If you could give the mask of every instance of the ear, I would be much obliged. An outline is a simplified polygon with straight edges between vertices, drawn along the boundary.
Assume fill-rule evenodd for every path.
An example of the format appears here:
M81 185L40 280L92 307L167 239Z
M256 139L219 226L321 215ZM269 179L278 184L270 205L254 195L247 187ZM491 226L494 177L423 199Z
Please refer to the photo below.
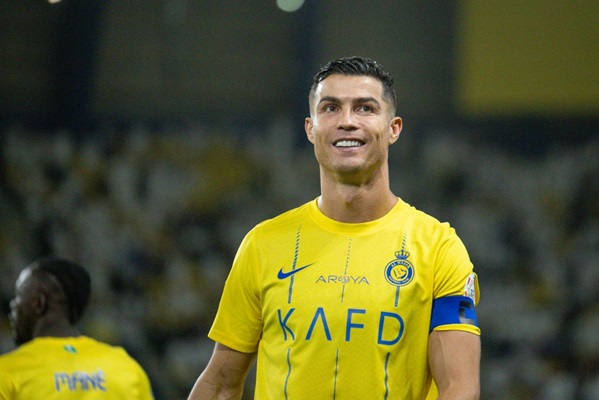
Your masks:
M399 117L394 117L390 122L390 132L389 143L390 145L396 142L398 139L400 135L402 128L402 119Z
M37 297L37 299L35 305L35 313L37 316L41 316L45 314L47 312L48 306L48 301L46 296L44 293L40 293Z
M313 127L313 123L312 118L308 117L305 120L305 131L308 139L313 145L315 140L314 138Z

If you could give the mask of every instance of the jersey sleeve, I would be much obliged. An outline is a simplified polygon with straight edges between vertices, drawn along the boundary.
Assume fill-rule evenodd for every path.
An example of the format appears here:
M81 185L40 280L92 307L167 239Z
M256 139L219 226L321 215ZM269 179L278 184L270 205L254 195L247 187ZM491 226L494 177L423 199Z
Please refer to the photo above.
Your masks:
M241 352L250 353L257 351L258 345L261 335L263 323L261 312L259 286L258 284L260 269L256 248L255 230L251 230L246 236L242 242L235 257L231 270L225 284L217 313L208 337L215 341Z
M473 265L465 247L453 228L449 228L448 235L441 241L436 258L436 263L434 287L433 311L431 330L459 330L471 332L479 335L480 331L476 317L475 307L479 301L479 293L478 278L474 271Z

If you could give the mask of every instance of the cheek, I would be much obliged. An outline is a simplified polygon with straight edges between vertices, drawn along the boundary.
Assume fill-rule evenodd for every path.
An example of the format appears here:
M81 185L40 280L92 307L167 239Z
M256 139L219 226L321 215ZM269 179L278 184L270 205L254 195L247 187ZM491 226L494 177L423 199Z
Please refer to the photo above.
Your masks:
M314 154L315 158L319 165L323 166L324 165L330 165L334 157L326 149L324 144L319 141L318 137L317 137L314 144L313 149Z
M22 343L26 342L32 339L33 335L33 330L35 323L35 317L29 313L25 312L22 308L17 308L12 316L12 327L17 340Z
M34 306L30 300L28 303L27 299L21 299L14 302L11 309L11 313L16 321L25 321L33 316L34 312Z
M314 144L313 149L315 156L315 158L318 160L316 161L320 161L322 157L322 150L321 145L320 145L315 141L312 143Z
M308 134L308 138L311 143L316 147L320 147L324 146L325 138L325 134L324 136L323 131L319 131L317 127L315 126L314 125Z
M11 317L13 321L15 324L20 323L21 320L22 322L23 316L24 314L21 306L17 304L17 305L12 308L11 311Z

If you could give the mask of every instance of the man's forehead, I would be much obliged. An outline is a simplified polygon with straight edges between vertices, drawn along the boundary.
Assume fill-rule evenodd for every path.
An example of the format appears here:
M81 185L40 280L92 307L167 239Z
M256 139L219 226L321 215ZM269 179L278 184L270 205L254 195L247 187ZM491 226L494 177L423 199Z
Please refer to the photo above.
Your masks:
M382 82L373 77L365 75L351 75L333 74L321 81L315 89L315 94L317 98L326 97L348 97L353 98L372 97L379 99L383 99L383 87Z

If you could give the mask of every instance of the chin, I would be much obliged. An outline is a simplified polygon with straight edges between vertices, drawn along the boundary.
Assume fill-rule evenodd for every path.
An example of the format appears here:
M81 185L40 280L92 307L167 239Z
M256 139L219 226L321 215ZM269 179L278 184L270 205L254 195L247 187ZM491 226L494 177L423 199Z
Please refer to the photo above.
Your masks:
M357 174L359 174L365 170L365 165L362 163L346 163L342 164L339 164L335 166L336 173L342 176L344 175L349 176L354 176Z

